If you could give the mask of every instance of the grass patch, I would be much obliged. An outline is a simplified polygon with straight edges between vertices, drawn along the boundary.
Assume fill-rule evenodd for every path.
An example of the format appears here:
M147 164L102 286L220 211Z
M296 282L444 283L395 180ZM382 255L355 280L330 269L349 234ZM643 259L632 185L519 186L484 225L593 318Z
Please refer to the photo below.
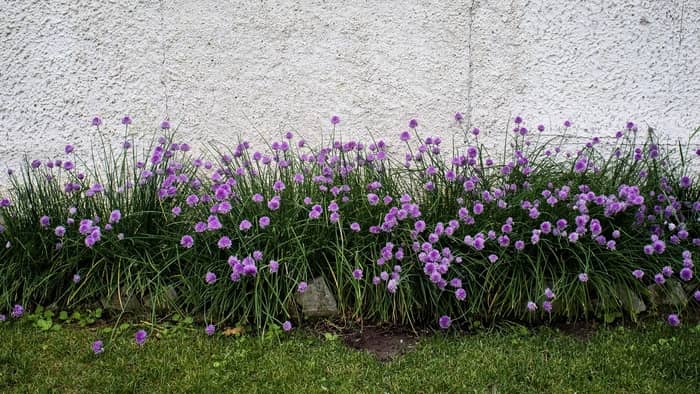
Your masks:
M473 335L441 334L421 338L415 350L388 362L381 362L369 353L356 351L345 346L341 340L320 339L310 331L298 331L289 336L264 340L253 337L208 337L201 331L186 331L161 339L150 338L141 349L136 345L130 331L115 338L101 355L94 356L89 344L99 336L95 329L68 328L58 332L41 332L25 323L4 326L0 331L0 388L2 392L301 392L371 393L398 392L573 392L658 393L662 392L691 393L700 385L700 366L697 359L700 346L700 325L673 328L659 323L632 329L622 327L601 329L585 340L546 327L534 332L521 327Z

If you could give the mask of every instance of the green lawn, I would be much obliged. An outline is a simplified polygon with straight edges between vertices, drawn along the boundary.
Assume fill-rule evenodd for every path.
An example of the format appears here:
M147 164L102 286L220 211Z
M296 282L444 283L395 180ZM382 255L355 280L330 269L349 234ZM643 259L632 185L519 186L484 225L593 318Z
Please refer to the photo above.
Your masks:
M522 392L681 393L700 393L700 326L690 325L674 329L660 324L632 329L620 327L600 330L590 338L583 339L548 329L540 329L537 333L523 329L512 329L473 335L439 334L421 339L414 350L389 362L379 361L371 354L350 349L339 339L321 339L309 332L298 332L276 339L261 340L254 337L206 337L202 331L187 331L160 339L150 338L141 349L133 341L133 328L106 345L105 353L95 356L89 347L98 335L94 329L65 328L57 332L42 332L27 323L0 323L0 392L269 392L300 393L331 392L337 393L374 392Z

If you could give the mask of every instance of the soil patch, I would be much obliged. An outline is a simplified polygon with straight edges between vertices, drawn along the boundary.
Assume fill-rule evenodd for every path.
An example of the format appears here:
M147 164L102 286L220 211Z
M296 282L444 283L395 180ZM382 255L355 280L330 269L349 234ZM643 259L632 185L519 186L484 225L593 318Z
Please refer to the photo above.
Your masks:
M379 361L388 361L415 348L419 338L414 333L394 328L382 328L366 326L361 330L357 330L343 333L343 340L346 345L354 349L368 352L374 355Z

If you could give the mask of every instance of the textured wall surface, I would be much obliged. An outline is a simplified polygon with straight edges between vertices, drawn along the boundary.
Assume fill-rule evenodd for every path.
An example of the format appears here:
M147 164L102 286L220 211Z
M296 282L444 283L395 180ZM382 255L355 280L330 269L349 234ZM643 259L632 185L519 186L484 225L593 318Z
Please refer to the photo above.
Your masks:
M139 134L150 133L166 115L194 141L229 141L240 135L255 142L261 135L271 138L292 129L312 139L329 138L329 116L339 114L346 136L395 135L415 116L425 128L445 136L461 134L451 117L456 110L464 113L467 120L496 136L504 132L508 118L518 113L532 121L559 126L564 119L572 119L580 132L610 132L629 119L681 138L700 123L700 0L621 0L577 1L558 0L422 1L271 1L227 2L217 0L109 1L54 1L4 0L0 6L0 167L16 166L24 152L33 158L52 158L69 141L85 148L91 139L90 118L100 114L118 139L118 118L129 113Z

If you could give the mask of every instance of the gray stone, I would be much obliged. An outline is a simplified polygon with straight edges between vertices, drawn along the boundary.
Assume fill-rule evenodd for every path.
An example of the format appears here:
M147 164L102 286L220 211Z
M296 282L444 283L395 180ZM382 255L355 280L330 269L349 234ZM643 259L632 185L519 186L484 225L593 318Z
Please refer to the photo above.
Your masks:
M168 286L164 291L164 292L155 296L151 295L144 296L143 303L144 308L148 311L155 310L156 314L162 314L169 311L174 304L175 306L178 294L173 286Z
M102 304L104 309L109 311L138 312L143 311L144 308L139 299L135 294L131 294L125 289L124 288L114 292L111 297L106 297L102 299Z
M647 307L643 300L635 293L626 289L622 287L618 289L618 295L622 303L624 308L632 314L637 315L647 310Z
M648 287L650 291L650 298L653 305L662 305L681 306L685 307L688 301L686 294L681 284L675 280L668 279L663 285L653 284Z
M308 282L308 287L304 293L297 293L296 298L297 303L301 306L304 317L309 318L314 318L331 317L337 315L338 311L336 301L331 291L323 277L318 277Z

